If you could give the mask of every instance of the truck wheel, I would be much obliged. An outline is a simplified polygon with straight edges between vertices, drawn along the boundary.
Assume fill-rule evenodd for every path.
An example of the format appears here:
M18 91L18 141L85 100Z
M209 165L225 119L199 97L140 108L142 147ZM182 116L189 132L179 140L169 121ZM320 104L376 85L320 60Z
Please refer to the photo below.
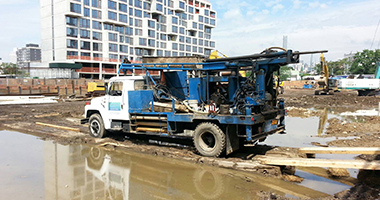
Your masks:
M101 138L105 136L106 130L105 130L103 121L100 115L98 114L94 114L90 116L89 123L89 128L90 134L92 137Z
M218 157L225 149L226 142L225 139L225 135L223 132L216 124L207 122L208 123L202 123L197 126L194 132L194 136L193 138L194 144L197 150L201 155L211 157Z

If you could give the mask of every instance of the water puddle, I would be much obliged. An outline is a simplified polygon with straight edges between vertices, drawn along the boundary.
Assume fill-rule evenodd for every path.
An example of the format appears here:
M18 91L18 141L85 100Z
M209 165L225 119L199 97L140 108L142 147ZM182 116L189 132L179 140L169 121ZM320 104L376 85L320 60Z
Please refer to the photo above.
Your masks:
M49 141L41 141L32 136L8 131L0 131L1 143L0 149L2 153L0 158L0 167L2 174L0 181L0 199L71 199L75 200L88 199L261 199L256 195L263 191L289 197L304 198L309 198L313 199L327 196L348 188L340 184L332 183L327 179L320 179L296 172L306 177L304 184L296 184L256 174L193 164L168 158L154 156L123 151L121 152L80 145L69 145L65 146ZM21 187L23 192L19 192Z

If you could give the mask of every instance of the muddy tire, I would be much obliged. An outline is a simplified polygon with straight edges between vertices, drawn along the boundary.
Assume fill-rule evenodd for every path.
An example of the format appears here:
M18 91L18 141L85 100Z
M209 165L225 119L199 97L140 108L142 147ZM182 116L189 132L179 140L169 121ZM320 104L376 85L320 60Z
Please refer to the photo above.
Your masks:
M91 136L97 138L102 138L106 135L106 131L104 125L104 123L101 116L98 114L94 114L90 116L89 121L89 131Z
M193 142L197 150L201 155L209 157L217 157L221 155L221 154L225 149L226 142L225 135L223 132L216 124L207 122L208 123L202 123L197 126L194 132Z

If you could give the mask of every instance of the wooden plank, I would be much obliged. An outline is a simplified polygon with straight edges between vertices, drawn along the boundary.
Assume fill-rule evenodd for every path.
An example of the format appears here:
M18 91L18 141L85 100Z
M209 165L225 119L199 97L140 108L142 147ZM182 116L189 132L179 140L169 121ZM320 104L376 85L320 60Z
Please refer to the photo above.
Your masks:
M61 126L50 124L38 122L36 122L36 125L40 125L49 127L56 128L60 129L73 131L80 132L80 129L79 128L75 128L69 127Z
M49 113L47 114L36 115L33 117L37 118L50 117L54 116L58 116L61 114L59 113Z
M380 161L372 161L370 162L362 160L345 160L323 159L316 159L294 158L271 157L270 157L262 156L255 158L263 164L275 165L288 166L293 166L316 167L321 167L344 168L363 169L372 170L380 170Z
M299 151L301 153L305 153L324 154L380 154L380 148L376 147L306 147L304 148L300 148Z

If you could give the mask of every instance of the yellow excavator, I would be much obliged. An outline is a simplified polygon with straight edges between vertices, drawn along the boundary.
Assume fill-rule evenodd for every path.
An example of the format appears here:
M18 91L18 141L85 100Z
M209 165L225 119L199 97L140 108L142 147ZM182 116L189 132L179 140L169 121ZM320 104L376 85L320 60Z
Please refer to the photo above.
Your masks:
M327 94L332 95L333 95L336 90L337 92L336 82L337 81L333 79L329 79L329 70L323 54L322 52L320 57L321 69L321 75L319 79L318 81L317 79L318 87L315 91L315 95Z

